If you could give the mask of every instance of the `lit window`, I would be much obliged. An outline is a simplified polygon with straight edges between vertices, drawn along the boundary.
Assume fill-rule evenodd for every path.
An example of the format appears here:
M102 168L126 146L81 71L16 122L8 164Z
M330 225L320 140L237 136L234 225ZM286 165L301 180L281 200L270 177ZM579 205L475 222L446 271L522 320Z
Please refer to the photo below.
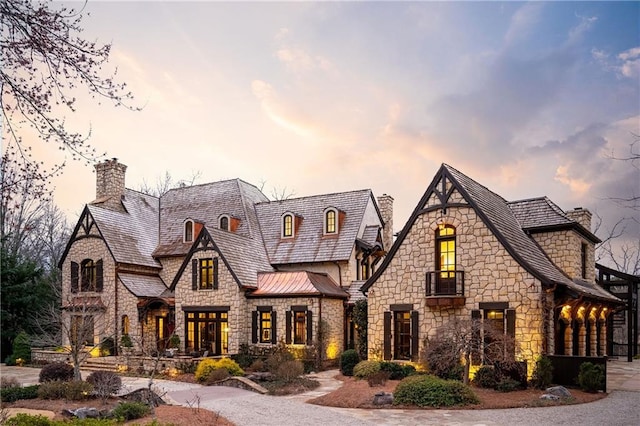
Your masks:
M213 285L214 277L213 259L209 258L207 259L200 259L200 280L199 289L213 289Z
M289 214L285 214L283 217L282 226L282 237L292 237L293 235L293 215Z
M439 273L436 285L436 294L456 294L456 285L455 281L456 275L456 242L455 227L448 225L443 225L438 228L436 232L436 249L437 253L436 262L436 268Z
M219 222L219 228L222 230L229 231L229 217L227 216L221 216Z
M335 210L331 209L332 210L327 210L325 213L325 234L333 234L337 233L337 224L336 219L337 215Z
M260 343L271 343L272 337L271 312L260 312Z
M306 344L306 335L307 331L306 322L306 311L294 311L294 335L293 344Z
M129 319L127 315L123 315L122 318L122 324L121 331L123 335L128 334L129 334L130 324L130 323Z
M192 242L193 240L193 221L191 220L187 220L184 224L184 242Z

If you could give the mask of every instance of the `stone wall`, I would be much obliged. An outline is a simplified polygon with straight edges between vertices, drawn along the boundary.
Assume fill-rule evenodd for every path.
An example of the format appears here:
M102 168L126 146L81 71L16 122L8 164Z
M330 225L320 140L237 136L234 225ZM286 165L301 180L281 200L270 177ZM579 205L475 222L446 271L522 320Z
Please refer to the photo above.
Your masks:
M125 173L128 166L118 163L117 159L114 158L94 165L96 172L96 200L101 200L101 206L113 210L124 211L121 202L121 197L123 196L125 188Z
M183 306L201 306L205 307L216 306L230 306L228 313L228 325L229 329L228 340L229 353L233 354L238 352L240 344L249 341L249 329L251 323L246 321L246 299L243 291L233 277L223 261L219 258L218 265L218 280L219 286L217 290L192 290L192 267L190 263L180 278L175 289L175 317L176 325L175 332L181 339L180 350L185 351L185 314L183 310ZM220 256L213 250L206 250L195 253L193 259L214 258Z
M184 261L184 256L177 257L169 257L161 258L160 262L162 265L162 269L160 272L160 276L166 285L170 287L177 274L179 269Z
M277 342L286 341L286 312L291 310L292 306L305 305L312 313L313 342L308 344L316 345L318 329L321 320L325 321L328 328L325 344L325 359L336 359L344 348L344 305L342 299L330 299L314 297L297 297L295 298L248 298L247 324L252 325L252 312L257 310L257 306L271 306L272 311L276 311L276 338ZM267 349L274 346L269 343L258 343L253 346ZM251 329L249 329L249 338L247 342L251 344ZM292 345L293 348L303 348L304 345Z
M368 340L370 357L381 354L383 345L383 313L389 311L392 304L411 304L419 313L419 341L421 349L424 339L435 334L437 328L442 326L455 317L470 318L472 309L479 309L480 302L507 302L509 309L516 310L516 328L515 333L517 357L530 363L541 353L543 339L542 332L541 283L519 265L471 208L448 208L444 217L439 209L419 216L386 269L369 290L369 323ZM427 307L425 297L426 273L435 270L435 232L440 222L456 227L456 269L464 271L464 307Z
M587 248L586 271L586 275L585 280L595 282L596 277L595 270L595 245L573 230L558 231L531 234L535 241L540 245L551 260L571 278L582 278L582 260L581 256L582 244L586 244Z

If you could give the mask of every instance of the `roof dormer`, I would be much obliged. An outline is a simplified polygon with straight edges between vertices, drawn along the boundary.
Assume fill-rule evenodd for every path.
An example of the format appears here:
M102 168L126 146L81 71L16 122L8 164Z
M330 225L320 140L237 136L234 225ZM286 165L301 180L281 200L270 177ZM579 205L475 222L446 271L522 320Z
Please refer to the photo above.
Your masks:
M303 218L302 217L291 212L287 211L281 215L281 238L284 239L295 238L296 236Z
M240 224L240 219L230 216L226 214L221 214L218 219L218 226L220 230L231 232L236 232L236 231Z
M183 242L188 243L189 243L193 242L194 238L194 221L191 219L186 219L183 224Z
M343 223L346 216L345 212L342 211L334 207L327 207L323 212L323 236L337 236Z

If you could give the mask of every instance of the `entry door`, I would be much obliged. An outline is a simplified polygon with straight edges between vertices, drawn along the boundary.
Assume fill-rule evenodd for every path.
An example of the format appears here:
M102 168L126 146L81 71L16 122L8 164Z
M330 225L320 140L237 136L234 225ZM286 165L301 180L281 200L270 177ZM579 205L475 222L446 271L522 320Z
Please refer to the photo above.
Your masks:
M409 311L396 311L394 314L394 359L411 359L411 316Z
M168 325L166 321L165 317L160 316L156 316L156 324L155 333L157 348L158 351L165 351L167 344L167 339L169 335Z

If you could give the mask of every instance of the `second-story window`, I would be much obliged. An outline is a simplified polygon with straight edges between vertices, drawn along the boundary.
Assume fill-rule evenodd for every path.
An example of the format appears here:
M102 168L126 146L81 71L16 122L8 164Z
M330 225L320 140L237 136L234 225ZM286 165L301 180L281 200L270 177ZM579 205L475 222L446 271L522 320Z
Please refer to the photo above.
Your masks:
M94 291L99 292L103 292L103 261L101 260L94 261L91 259L84 259L81 263L71 262L71 293Z
M200 267L200 276L199 289L213 289L214 277L214 273L213 260L211 257L206 259L200 259L199 263Z
M293 237L294 228L293 227L294 223L294 219L292 214L286 214L283 216L282 223L282 237L285 238Z
M436 267L438 275L436 283L436 292L439 294L455 294L456 290L455 286L456 272L456 231L454 227L450 225L439 226L436 232Z
M81 264L81 291L94 291L96 286L96 266L92 259L85 259Z
M325 211L325 234L336 234L337 232L337 215L336 210L332 209Z
M586 279L587 277L587 256L587 244L582 243L581 246L581 278Z
M192 220L186 220L184 224L184 242L192 242L193 240L193 230L194 226Z
M219 222L219 226L221 230L229 231L229 217L227 216L221 216Z

